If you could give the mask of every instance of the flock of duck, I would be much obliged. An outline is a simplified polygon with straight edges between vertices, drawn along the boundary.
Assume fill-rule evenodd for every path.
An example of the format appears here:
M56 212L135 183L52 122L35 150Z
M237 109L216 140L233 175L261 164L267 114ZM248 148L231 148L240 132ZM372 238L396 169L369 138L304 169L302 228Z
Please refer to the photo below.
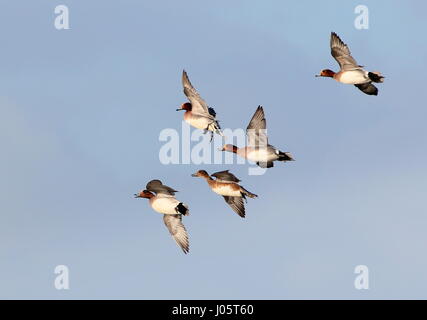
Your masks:
M185 227L182 222L182 216L189 216L189 206L175 198L176 190L156 179L148 182L145 189L135 194L135 198L148 198L150 206L159 213L163 214L163 220L173 238L185 253L189 253L189 238ZM246 129L247 147L239 147L229 144L224 145L220 150L234 153L255 163L262 168L272 168L275 161L294 161L290 153L281 151L269 144L266 132L266 121L263 107L259 106L256 110ZM384 82L384 77L378 72L368 72L359 65L351 55L349 48L339 37L336 33L332 32L330 40L331 53L340 66L340 71L336 73L329 69L324 69L315 77L330 77L341 83L354 85L368 95L378 95L378 89L372 84ZM191 83L186 72L183 70L182 81L185 94L189 101L181 105L177 111L185 110L184 121L196 128L210 133L212 142L214 133L224 136L217 119L215 110L208 106ZM247 190L239 184L241 180L227 170L214 173L210 175L204 170L199 170L191 176L205 179L212 191L222 196L231 209L241 217L245 218L245 210L244 201L247 197L256 199L257 195Z

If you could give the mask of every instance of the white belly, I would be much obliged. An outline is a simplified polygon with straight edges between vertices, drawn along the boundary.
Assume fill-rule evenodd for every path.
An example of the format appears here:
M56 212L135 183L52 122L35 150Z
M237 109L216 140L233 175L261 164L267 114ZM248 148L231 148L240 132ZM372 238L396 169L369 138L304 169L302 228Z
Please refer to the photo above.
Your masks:
M172 197L156 197L151 201L151 205L154 210L160 213L165 214L177 214L176 210L175 212L175 207L180 203L179 201Z
M256 162L268 162L272 161L277 160L278 156L270 151L269 149L257 149L259 150L248 151L246 154L247 159Z
M353 70L355 71L346 71L341 74L339 78L339 82L347 84L359 84L368 82L369 80L365 71L357 70Z
M225 186L217 186L211 190L215 191L214 192L223 196L230 196L237 197L241 197L241 193L239 189L237 190L232 190L234 189L230 187L232 186L223 185Z
M209 125L211 121L209 119L202 117L195 117L197 118L192 118L186 119L184 120L192 126L199 129L206 130Z

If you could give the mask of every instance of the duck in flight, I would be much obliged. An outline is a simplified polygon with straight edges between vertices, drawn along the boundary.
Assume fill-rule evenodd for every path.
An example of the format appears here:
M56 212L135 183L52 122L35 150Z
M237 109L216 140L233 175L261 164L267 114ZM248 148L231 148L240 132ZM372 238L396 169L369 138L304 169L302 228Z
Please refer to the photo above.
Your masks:
M182 82L185 94L190 102L183 103L177 111L185 110L184 119L187 123L196 128L204 130L204 133L211 132L211 142L213 137L214 132L222 136L223 136L221 129L219 125L218 120L216 120L216 114L215 110L207 105L207 104L197 91L192 85L185 70L184 69L182 76Z
M219 151L226 151L235 153L240 156L254 162L259 166L263 168L270 168L274 166L274 161L292 161L294 160L290 153L281 151L268 143L268 139L266 131L266 121L264 111L262 106L258 106L246 129L247 143L246 147L239 148L235 145L227 144L222 147Z
M239 185L240 180L233 174L227 170L214 173L210 176L205 170L200 170L195 173L191 175L194 177L199 177L204 178L207 182L212 191L220 195L222 195L227 204L231 207L233 211L237 213L240 217L245 218L245 208L243 200L246 200L246 196L253 198L257 197L257 195L250 192L243 187ZM215 176L215 179L211 178Z
M182 215L186 216L189 215L189 207L175 198L175 193L177 191L165 185L164 186L160 180L152 180L146 185L146 189L141 191L134 195L137 198L144 198L149 199L149 203L153 210L159 213L163 214L163 219L165 224L173 238L186 255L189 251L189 241L188 234L185 227L182 222Z
M354 85L363 92L368 95L377 95L378 91L377 87L371 83L380 83L384 82L384 78L380 72L369 72L363 69L363 66L360 66L351 55L349 48L339 37L336 33L332 32L331 34L330 43L331 53L340 66L340 71L336 73L329 69L323 69L317 77L330 77L341 83Z

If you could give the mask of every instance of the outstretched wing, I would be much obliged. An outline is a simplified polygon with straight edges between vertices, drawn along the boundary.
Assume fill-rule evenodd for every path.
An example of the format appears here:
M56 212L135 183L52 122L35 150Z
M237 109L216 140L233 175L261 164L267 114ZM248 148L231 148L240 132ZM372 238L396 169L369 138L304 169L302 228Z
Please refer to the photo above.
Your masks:
M149 191L159 194L175 195L176 194L174 193L179 191L175 190L174 189L162 184L163 183L159 180L151 180L151 181L147 183L146 188Z
M247 127L246 132L249 147L267 147L268 143L268 139L266 131L266 121L264 112L262 106L258 106L258 107L253 116Z
M362 84L356 84L355 86L363 92L368 95L376 95L378 94L378 90L376 86L375 86L371 83L364 83Z
M235 182L237 183L241 181L233 174L228 171L230 170L224 170L226 171L222 171L214 173L211 176L215 177L218 180L220 180L228 182Z
M227 203L233 210L235 212L241 217L244 218L245 216L245 209L243 199L242 197L223 196L224 199Z
M191 83L185 70L183 72L182 78L182 82L184 90L184 94L186 95L190 102L192 106L192 112L209 117L215 118L215 112L213 108L209 108L207 104L196 90Z
M170 233L178 245L180 246L184 253L188 253L189 251L189 243L188 234L185 227L182 223L182 215L180 214L173 215L167 214L166 213L163 217L164 222Z
M346 70L350 70L359 69L360 67L352 56L348 47L339 37L336 33L332 32L330 41L331 53L332 55L338 63L342 71Z

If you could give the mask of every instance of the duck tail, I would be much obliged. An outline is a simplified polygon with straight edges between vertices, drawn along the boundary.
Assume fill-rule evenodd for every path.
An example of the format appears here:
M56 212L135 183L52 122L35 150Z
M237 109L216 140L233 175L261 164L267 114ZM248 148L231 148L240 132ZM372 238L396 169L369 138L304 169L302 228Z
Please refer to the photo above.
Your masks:
M221 128L218 122L219 121L215 121L214 126L215 132L221 136L224 137L224 135L221 130Z
M368 72L368 76L370 79L372 81L376 83L383 83L384 81L384 76L379 72Z
M211 122L205 130L205 132L210 131L217 134L221 136L225 136L224 135L221 130L221 128L217 120L212 122Z
M295 161L291 154L289 152L285 152L279 151L279 156L278 161Z
M190 214L188 206L182 202L180 203L179 203L175 209L177 212L185 216L189 215Z
M254 198L259 197L255 194L250 192L243 187L241 185L241 190L243 197L246 196L251 197L249 198Z

